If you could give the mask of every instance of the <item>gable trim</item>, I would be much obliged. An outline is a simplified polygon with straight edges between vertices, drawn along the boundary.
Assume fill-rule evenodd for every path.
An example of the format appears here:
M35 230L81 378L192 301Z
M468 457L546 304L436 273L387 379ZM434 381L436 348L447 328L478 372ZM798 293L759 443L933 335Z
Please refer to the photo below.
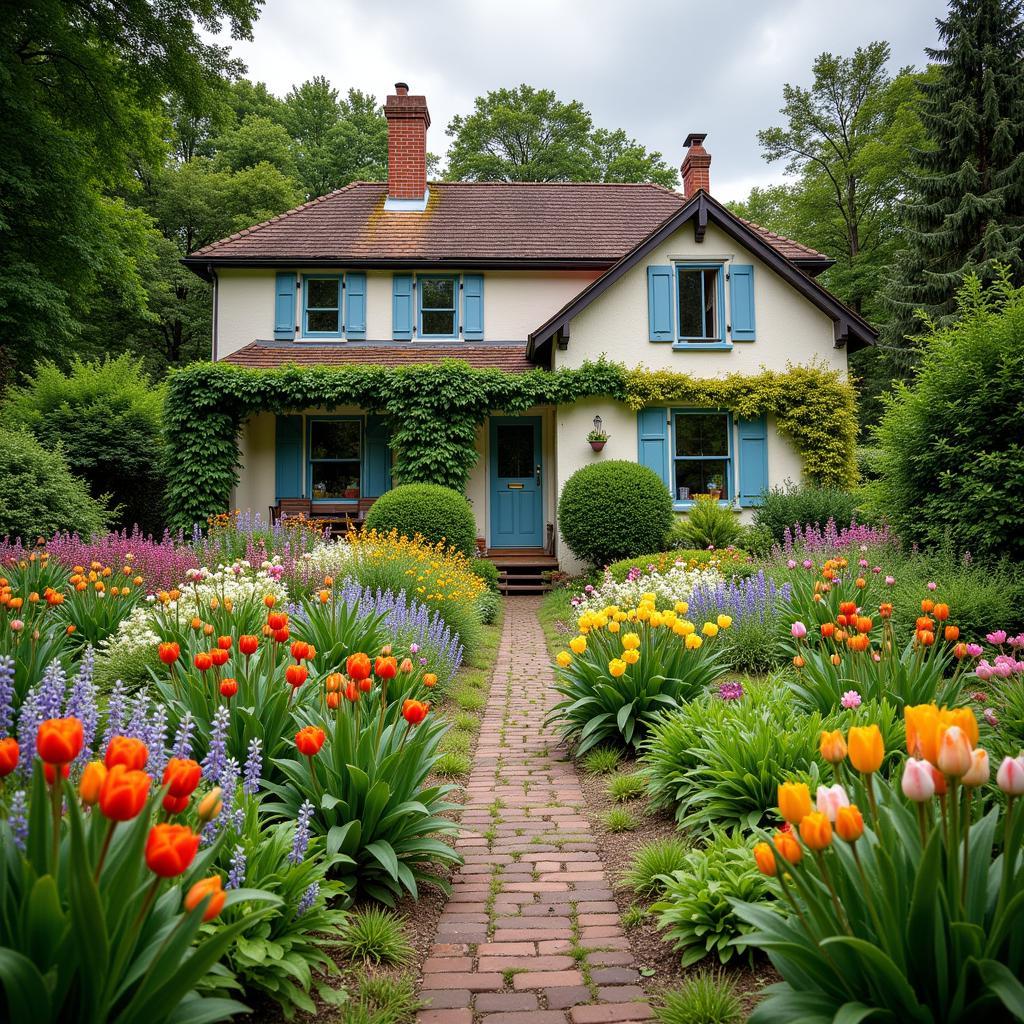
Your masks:
M709 220L713 222L790 284L804 297L832 319L834 326L834 346L843 347L849 342L852 350L874 344L878 335L868 322L765 242L721 204L700 189L680 210L670 216L649 235L601 276L589 285L528 337L527 358L535 359L538 350L557 335L567 338L569 321L612 286L645 257L692 219L697 240L702 241Z

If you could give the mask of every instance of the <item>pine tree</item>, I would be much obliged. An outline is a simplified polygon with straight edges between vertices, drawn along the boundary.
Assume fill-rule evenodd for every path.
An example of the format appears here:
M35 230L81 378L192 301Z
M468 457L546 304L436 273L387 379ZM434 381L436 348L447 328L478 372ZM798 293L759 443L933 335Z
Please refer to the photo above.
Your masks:
M1008 264L1014 283L1024 284L1024 4L1020 0L951 0L946 20L937 20L941 47L926 50L936 72L923 77L920 115L932 145L919 154L903 216L907 247L897 258L885 299L892 315L886 332L888 340L899 346L923 328L915 313L921 309L937 324L949 323L956 314L956 295L966 274L974 272L985 284L997 278L996 264Z

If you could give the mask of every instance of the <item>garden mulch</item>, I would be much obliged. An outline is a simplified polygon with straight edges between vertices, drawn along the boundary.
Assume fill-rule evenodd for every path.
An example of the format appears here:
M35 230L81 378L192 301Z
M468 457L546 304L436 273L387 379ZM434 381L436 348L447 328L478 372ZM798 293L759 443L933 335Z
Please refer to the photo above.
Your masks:
M466 862L453 876L453 892L441 915L421 976L419 1024L595 1024L652 1019L629 942L621 927L612 881L601 860L595 834L583 810L584 796L568 754L544 719L557 698L544 640L536 616L539 599L519 597L508 600L496 667L466 795L457 847Z

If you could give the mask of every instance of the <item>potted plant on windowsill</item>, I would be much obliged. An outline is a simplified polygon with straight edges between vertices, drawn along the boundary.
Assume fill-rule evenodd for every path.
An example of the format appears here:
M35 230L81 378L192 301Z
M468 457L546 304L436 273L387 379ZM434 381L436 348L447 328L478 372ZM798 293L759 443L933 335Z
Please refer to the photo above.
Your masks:
M720 480L716 479L712 479L707 483L708 493L712 500L719 501L722 496L722 485Z
M609 438L608 434L602 430L594 429L588 433L587 438L592 448L596 453L603 449Z

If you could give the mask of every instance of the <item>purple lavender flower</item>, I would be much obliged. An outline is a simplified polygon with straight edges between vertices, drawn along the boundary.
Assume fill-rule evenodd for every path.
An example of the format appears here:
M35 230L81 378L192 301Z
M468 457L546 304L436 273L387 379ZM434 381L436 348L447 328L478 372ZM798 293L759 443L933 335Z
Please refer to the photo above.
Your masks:
M65 705L64 713L66 717L74 716L80 719L83 727L83 748L75 763L83 764L90 759L98 725L99 714L96 697L96 688L93 681L94 655L92 646L86 646L78 672L72 681L71 690Z
M104 750L113 736L120 735L124 722L126 695L126 689L124 683L118 678L112 687L107 707L107 723L102 740L102 746Z
M1 656L0 661L0 738L6 737L13 725L14 717L14 707L13 703L15 693L14 682L15 664L14 659L8 656Z
M318 882L313 882L306 889L296 909L296 917L301 917L313 907L318 899L320 886Z
M246 866L246 855L244 847L239 844L235 846L230 863L230 868L225 886L226 889L239 889L245 884Z
M147 767L149 772L157 778L162 777L168 758L166 744L167 722L167 707L161 703L156 703L148 724L146 739L149 755Z
M25 852L28 833L27 806L26 794L25 790L18 790L12 795L8 815L8 824L11 830L14 842L17 847L21 852Z
M190 759L192 751L192 735L194 728L194 722L190 713L186 710L178 726L174 739L171 756L180 759Z
M724 701L741 700L744 695L744 689L741 682L735 681L730 682L724 682L719 685L719 697Z
M40 721L61 717L66 688L66 675L63 667L59 661L53 661L45 670L38 686L36 705Z
M300 864L304 859L310 838L309 825L314 809L313 804L307 799L300 805L294 833L292 849L288 855L289 862L294 865Z
M203 775L213 785L221 784L222 777L227 761L227 734L230 723L230 710L226 707L219 707L215 713L211 726L211 731L208 752L202 763Z
M259 790L259 786L262 770L262 742L259 737L254 737L248 745L247 756L245 763L242 787L243 791L246 795L255 795Z
M695 619L704 618L714 619L718 613L731 615L734 627L741 625L744 621L754 619L762 623L774 618L778 606L789 599L791 592L791 584L784 584L780 587L766 577L762 569L755 575L742 579L735 579L712 586L697 587L691 597L689 614Z
M31 687L27 693L19 711L17 738L20 750L19 763L19 773L26 778L31 776L35 754L35 743L39 724L44 720L38 711L37 700L38 692L36 687Z

